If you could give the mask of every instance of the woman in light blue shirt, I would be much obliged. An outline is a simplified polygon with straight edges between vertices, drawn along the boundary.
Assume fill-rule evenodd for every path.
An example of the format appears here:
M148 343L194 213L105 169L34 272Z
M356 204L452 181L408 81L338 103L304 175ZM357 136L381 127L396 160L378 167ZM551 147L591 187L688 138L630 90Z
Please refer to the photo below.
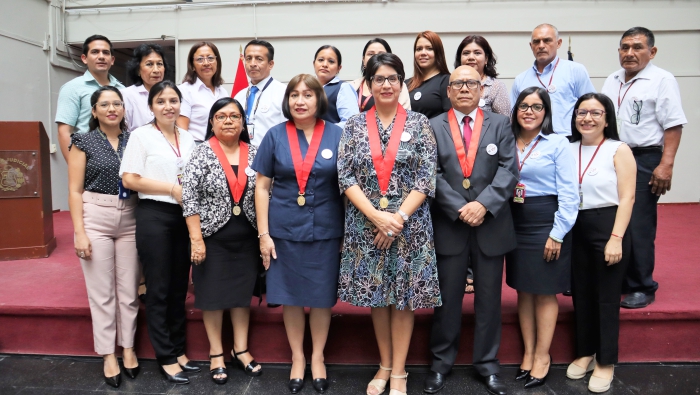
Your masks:
M316 52L314 56L314 69L317 79L321 82L328 100L328 108L321 118L338 126L343 128L347 120L352 116L359 113L359 108L357 104L357 95L353 88L349 83L341 81L337 76L342 67L342 56L340 52L336 47L329 45L323 45Z
M552 126L551 100L546 90L534 86L523 90L517 98L511 118L520 170L520 180L514 191L511 206L518 244L517 248L506 255L507 274L506 279L507 284L518 291L518 311L525 352L515 380L527 379L524 388L531 388L544 384L551 364L549 352L558 314L558 303L555 294L565 292L570 286L571 256L571 238L570 231L576 221L579 201L576 183L576 163L567 138L554 133Z

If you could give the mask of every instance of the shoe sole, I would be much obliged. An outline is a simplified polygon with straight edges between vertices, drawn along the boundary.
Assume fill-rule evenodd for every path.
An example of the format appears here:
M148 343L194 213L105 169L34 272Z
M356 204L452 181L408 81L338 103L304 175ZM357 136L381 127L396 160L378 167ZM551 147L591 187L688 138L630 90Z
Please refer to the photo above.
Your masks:
M440 388L432 390L428 390L424 389L423 392L430 394L433 394L438 392L444 389L445 385L443 384Z
M591 388L589 385L588 389L589 391L595 393L603 393L609 391L611 387L611 384L609 384L605 387L595 388Z

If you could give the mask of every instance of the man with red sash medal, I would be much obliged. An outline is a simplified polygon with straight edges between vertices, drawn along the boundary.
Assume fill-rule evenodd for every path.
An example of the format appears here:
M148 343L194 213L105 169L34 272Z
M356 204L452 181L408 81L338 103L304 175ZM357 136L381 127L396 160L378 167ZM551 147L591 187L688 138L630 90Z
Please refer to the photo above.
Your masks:
M501 290L504 254L516 247L515 233L509 205L519 175L515 151L515 142L507 117L478 109L478 103L483 92L478 72L469 66L461 66L452 73L447 93L453 109L430 120L435 135L438 149L438 167L436 197L431 208L435 238L438 272L443 305L435 309L430 345L433 358L430 375L425 379L424 392L436 393L444 387L446 378L456 359L461 331L462 305L465 279L470 262L474 270L475 294L474 305L476 317L473 359L476 370L482 376L488 391L493 394L506 394L506 386L499 376L500 366L497 357L501 334Z

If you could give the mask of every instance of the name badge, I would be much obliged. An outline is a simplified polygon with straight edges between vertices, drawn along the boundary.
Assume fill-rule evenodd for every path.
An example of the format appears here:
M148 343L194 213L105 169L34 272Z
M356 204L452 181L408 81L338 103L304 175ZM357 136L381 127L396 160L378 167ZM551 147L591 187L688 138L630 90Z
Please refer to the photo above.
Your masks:
M260 111L263 112L267 112L269 110L269 106L267 105L264 105L260 106Z
M492 143L487 145L486 150L487 153L492 156L496 154L498 151L498 149L496 145Z
M412 136L411 134L407 132L402 132L400 140L403 142L407 142L411 140Z
M254 139L254 135L255 125L252 123L248 123L247 125L247 129L250 140L252 140Z
M541 152L540 151L536 151L532 153L531 156L532 159L536 159L540 157L541 156Z
M119 199L130 199L131 195L131 190L124 187L122 180L119 180L118 185L118 193Z
M600 171L596 168L591 168L588 172L587 174L590 176L596 176L599 172Z
M422 95L422 93L420 92L416 92L414 95L414 100L418 101L419 100L421 99Z
M484 98L480 98L478 105L478 106L483 108L486 104L486 100L485 102Z
M321 153L321 154L323 158L328 160L332 158L333 156L333 152L329 149L324 149Z
M255 176L256 174L256 173L252 168L248 167L246 167L245 172L246 175L250 177Z
M515 203L524 203L526 192L526 188L524 184L520 183L519 183L515 186L514 190L514 194L513 201Z

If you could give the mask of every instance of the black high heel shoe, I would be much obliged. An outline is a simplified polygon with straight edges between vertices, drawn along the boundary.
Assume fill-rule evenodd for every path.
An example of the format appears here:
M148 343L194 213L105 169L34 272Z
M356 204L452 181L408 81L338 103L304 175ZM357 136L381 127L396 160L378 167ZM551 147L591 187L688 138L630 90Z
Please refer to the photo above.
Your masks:
M248 365L244 365L242 361L238 359L238 355L246 354L249 351L247 349L240 352L236 352L233 349L231 353L232 355L233 361L235 365L244 371L246 375L253 377L261 376L262 372L262 368L255 370L260 365L253 359Z
M228 379L228 376L227 371L225 365L224 367L220 367L216 368L210 370L210 374L213 381L217 384L221 385L226 383ZM220 354L214 355L209 355L209 359L217 358L222 357L224 356L224 352ZM214 376L218 375L222 375L222 374L226 375L226 377L220 378L215 378Z
M135 366L137 367L131 368L124 367L124 371L128 378L129 377L131 379L135 379L138 374L139 374L140 370L140 365Z
M171 375L166 372L164 368L160 365L159 366L160 370L167 380L178 385L180 385L189 384L190 382L189 378L187 376L184 371L179 372L174 375Z
M328 390L329 386L329 382L328 382L327 378L319 378L317 379L313 379L312 384L315 390L319 393L323 393Z
M189 361L184 365L178 363L183 371L189 373L197 373L201 371L201 369L199 366L193 365L190 364L191 361Z
M520 369L516 372L515 380L517 381L525 379L529 376L530 372L530 370L526 370Z
M304 360L304 370L301 378L292 378L289 380L288 387L290 391L292 394L296 394L300 392L303 388L304 386L304 377L306 366L306 360Z
M107 376L104 377L105 381L105 383L112 387L117 388L120 386L121 382L121 372L115 376L111 377L107 377Z
M528 389L544 385L546 381L547 377L549 373L549 368L547 372L544 377L540 378L536 378L528 374L528 377L526 382L524 386L525 389ZM550 354L550 369L552 362L552 358Z

